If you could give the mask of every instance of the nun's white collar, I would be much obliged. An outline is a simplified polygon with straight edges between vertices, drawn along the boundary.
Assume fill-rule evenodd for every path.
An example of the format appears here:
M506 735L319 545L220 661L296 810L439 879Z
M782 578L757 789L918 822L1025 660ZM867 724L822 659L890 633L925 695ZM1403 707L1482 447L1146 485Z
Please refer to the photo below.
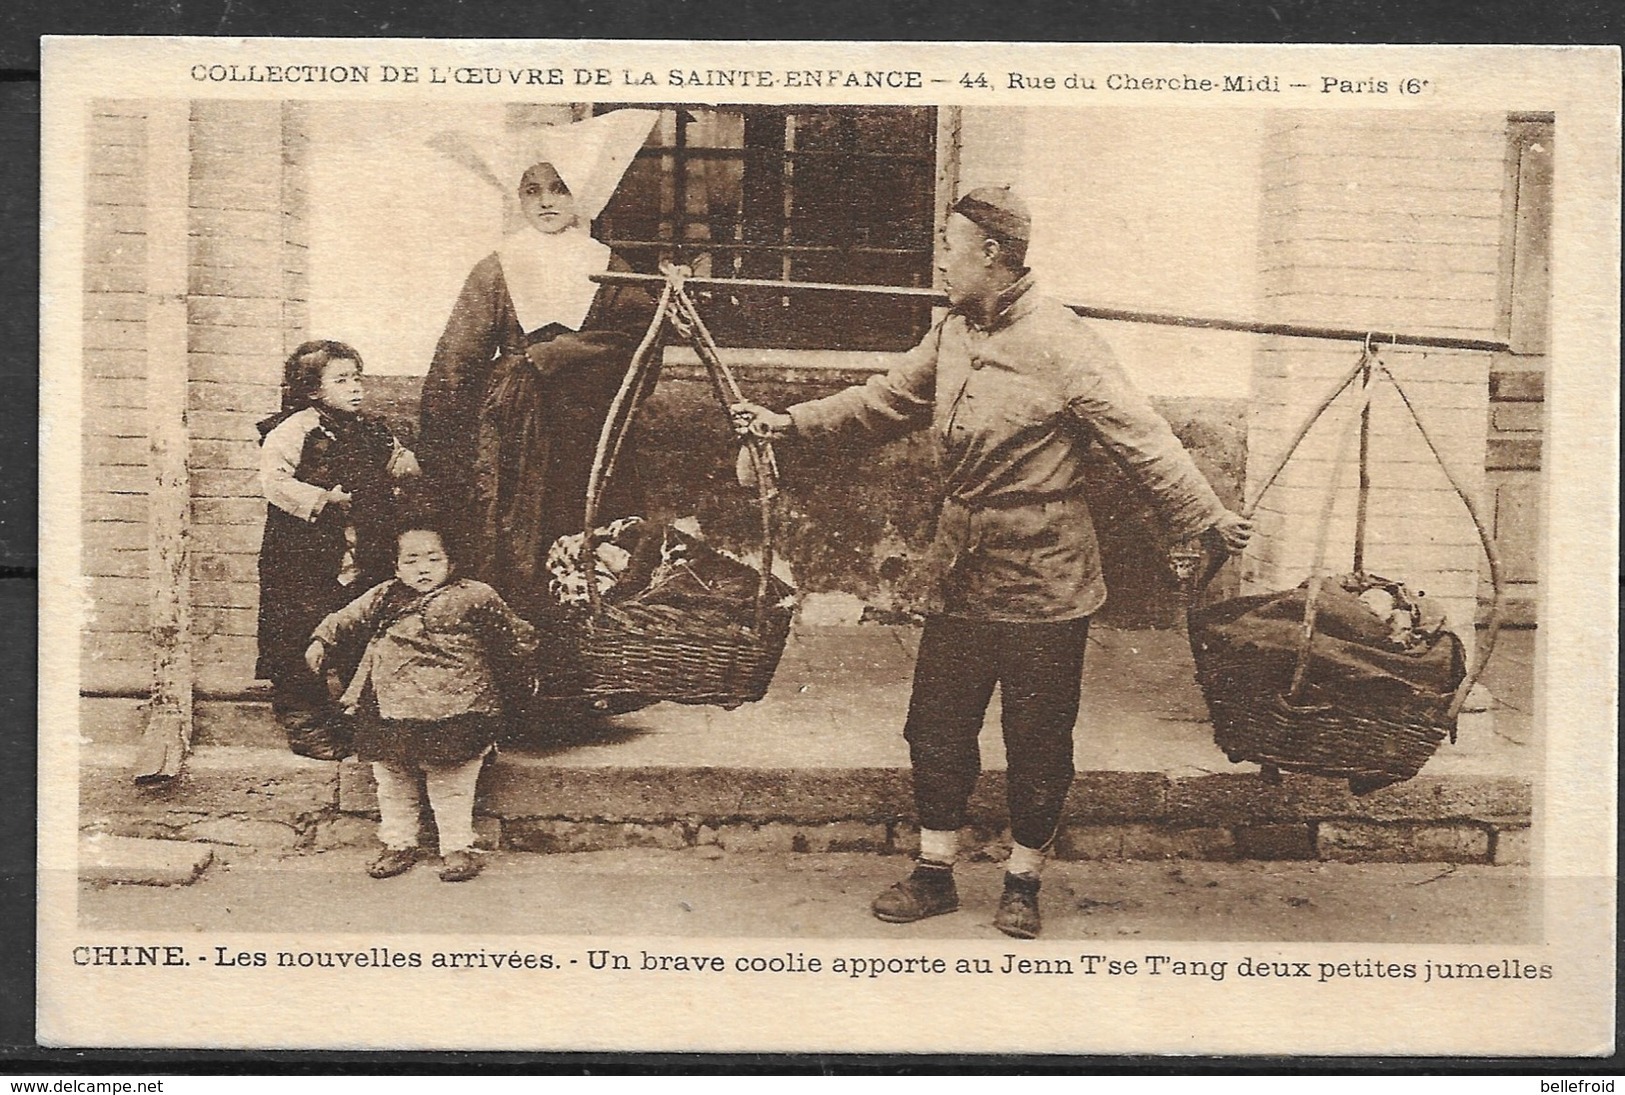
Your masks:
M529 333L554 323L579 331L587 315L599 286L590 277L608 270L611 250L580 226L555 234L546 234L526 226L507 236L498 254L507 288L522 328Z

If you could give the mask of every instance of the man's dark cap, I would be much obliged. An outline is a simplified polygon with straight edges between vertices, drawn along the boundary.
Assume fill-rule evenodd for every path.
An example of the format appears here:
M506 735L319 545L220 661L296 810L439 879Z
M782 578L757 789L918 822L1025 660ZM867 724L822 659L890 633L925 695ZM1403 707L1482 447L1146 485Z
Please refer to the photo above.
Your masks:
M1031 217L1026 203L1008 187L978 187L961 197L953 207L953 211L967 218L995 238L1022 243L1030 242Z

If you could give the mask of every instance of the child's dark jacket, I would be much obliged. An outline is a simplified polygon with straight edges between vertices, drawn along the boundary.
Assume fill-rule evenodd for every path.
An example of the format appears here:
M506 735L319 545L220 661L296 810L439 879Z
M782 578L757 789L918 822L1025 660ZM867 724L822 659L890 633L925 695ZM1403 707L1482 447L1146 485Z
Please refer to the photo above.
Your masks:
M467 579L456 579L423 595L395 580L380 584L320 622L314 636L329 648L356 639L366 641L366 650L341 702L348 710L360 707L372 696L381 719L442 721L468 715L499 715L503 709L498 681L498 665L527 660L537 651L537 630L511 610L490 585Z
M390 470L402 450L387 424L379 418L310 407L284 411L258 424L262 440L261 485L269 504L259 560L260 596L256 677L280 682L298 674L313 630L323 617L365 589L389 577L393 570L393 488ZM348 508L326 505L326 491L340 485L353 497Z

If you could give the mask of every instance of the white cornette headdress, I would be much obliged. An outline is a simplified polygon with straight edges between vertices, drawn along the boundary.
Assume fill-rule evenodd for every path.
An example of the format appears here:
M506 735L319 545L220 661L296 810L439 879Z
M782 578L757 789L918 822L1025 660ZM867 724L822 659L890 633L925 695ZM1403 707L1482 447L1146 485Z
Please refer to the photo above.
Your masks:
M589 278L608 269L610 249L590 236L589 223L601 213L659 117L659 111L625 109L573 123L543 128L516 138L500 172L491 170L490 160L453 135L438 136L429 143L494 186L511 201L525 172L538 163L550 163L573 195L580 224L564 232L548 236L526 225L507 237L498 252L504 275L521 326L529 333L555 322L576 331L585 320L598 287Z
M537 163L550 163L575 198L578 215L587 222L599 216L658 119L659 111L622 109L574 123L535 130L520 138L509 159L504 185L516 190L524 172Z

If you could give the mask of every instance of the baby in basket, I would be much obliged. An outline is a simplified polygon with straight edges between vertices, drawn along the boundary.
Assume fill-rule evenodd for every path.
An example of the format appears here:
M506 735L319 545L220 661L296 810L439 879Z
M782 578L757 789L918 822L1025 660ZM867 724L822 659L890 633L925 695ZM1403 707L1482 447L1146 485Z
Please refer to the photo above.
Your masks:
M601 599L622 613L635 612L644 624L655 624L660 616L682 615L722 626L752 624L760 573L747 564L712 547L675 524L663 525L637 517L626 517L594 531L594 574ZM557 540L547 556L551 594L562 605L585 606L589 604L583 537L577 533ZM792 595L789 587L774 577L770 582L770 596L777 603Z

